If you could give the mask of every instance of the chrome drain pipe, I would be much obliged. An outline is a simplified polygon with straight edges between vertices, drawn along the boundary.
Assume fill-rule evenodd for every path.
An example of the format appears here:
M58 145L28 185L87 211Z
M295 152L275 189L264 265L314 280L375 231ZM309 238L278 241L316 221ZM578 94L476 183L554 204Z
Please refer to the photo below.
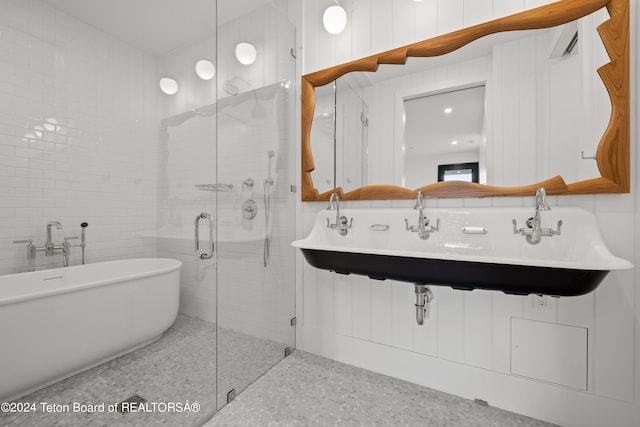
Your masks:
M429 317L429 304L433 299L433 293L426 285L422 284L415 284L415 290L416 300L415 304L416 314L416 321L418 325L423 325L424 319Z

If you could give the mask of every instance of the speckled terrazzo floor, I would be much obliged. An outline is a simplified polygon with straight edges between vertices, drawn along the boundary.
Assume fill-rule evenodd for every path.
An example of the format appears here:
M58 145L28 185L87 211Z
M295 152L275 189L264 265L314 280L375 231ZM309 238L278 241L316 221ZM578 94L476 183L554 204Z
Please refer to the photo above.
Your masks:
M0 426L198 426L210 418L215 411L216 379L216 332L220 337L218 364L220 371L218 401L221 406L226 400L226 392L230 389L242 390L282 358L284 350L284 345L220 328L217 332L215 325L200 319L180 315L175 322L160 339L140 349L18 399L15 402L34 402L38 411L34 413L7 414L0 412ZM136 393L150 402L198 402L201 409L197 412L169 412L165 411L128 413L112 412L73 412L72 406L73 402L96 405L103 402L107 405L120 402ZM41 402L71 406L70 413L48 413L42 410Z
M544 422L495 408L480 405L468 400L358 368L296 350L293 354L277 365L214 416L204 427L231 426L375 426L501 427L552 426Z

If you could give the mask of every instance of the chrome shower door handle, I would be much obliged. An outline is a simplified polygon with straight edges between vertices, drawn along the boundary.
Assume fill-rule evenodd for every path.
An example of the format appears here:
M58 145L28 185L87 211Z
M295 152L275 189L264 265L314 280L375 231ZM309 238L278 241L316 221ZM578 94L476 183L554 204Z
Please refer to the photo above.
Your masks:
M207 212L203 212L195 217L195 251L201 260L207 260L213 257L214 250L213 227L213 216ZM200 222L201 219L208 219L209 225L209 245L208 252L200 252L200 240L199 236Z

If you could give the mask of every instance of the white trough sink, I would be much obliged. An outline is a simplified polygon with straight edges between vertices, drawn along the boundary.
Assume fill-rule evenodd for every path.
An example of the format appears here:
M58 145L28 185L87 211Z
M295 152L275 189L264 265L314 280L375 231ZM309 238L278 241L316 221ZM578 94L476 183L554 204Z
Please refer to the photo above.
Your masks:
M293 246L301 249L306 259L312 266L345 274L361 274L376 279L390 279L415 283L450 286L457 289L487 289L516 294L542 294L558 296L572 296L585 294L595 289L609 271L633 268L632 263L613 255L605 245L594 216L583 209L557 207L540 213L542 227L556 229L558 221L563 221L560 235L543 236L538 244L530 244L524 235L514 233L513 219L517 220L518 228L526 227L525 222L536 213L533 208L503 208L425 209L424 213L434 227L439 218L439 230L430 233L426 240L421 239L416 232L406 231L405 218L411 226L418 223L418 211L411 209L340 209L342 215L354 221L344 237L335 229L327 229L327 218L332 223L336 223L336 211L323 210L318 213L309 237L292 242Z

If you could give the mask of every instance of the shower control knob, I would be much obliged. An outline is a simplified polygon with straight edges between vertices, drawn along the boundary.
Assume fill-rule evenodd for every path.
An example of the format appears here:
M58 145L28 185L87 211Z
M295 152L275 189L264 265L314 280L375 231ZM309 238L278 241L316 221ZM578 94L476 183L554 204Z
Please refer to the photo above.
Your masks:
M246 200L243 204L242 208L243 218L249 220L251 220L255 218L257 214L258 207L256 202L252 200Z

